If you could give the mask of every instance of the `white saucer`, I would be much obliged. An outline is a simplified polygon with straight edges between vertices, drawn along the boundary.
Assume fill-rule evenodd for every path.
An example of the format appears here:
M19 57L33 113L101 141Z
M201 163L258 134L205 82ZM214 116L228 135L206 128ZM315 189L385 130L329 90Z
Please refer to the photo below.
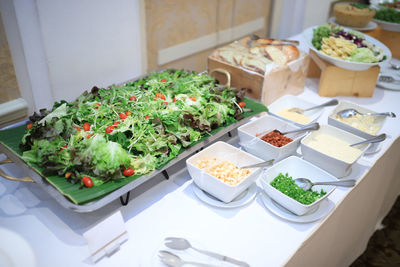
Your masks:
M369 22L366 26L362 27L354 27L342 25L337 22L335 17L330 17L328 20L329 23L332 23L337 25L342 26L355 30L361 31L365 31L374 30L379 25L376 22L372 21Z
M0 266L7 267L17 266L32 267L36 266L36 260L34 252L32 248L29 244L23 237L18 234L14 232L4 228L0 228Z
M262 201L267 209L274 214L279 217L283 219L287 220L291 222L304 223L308 223L316 221L328 215L333 209L335 205L331 200L327 199L323 201L316 207L308 213L304 215L299 216L291 212L277 203L273 200L264 192L259 194Z
M254 183L247 189L238 196L235 199L228 203L226 203L205 192L201 189L193 182L192 182L191 186L193 190L193 191L198 198L204 202L212 206L222 208L235 208L240 207L248 203L254 199L257 193L257 187L255 183Z
M381 66L380 75L384 75L393 77L395 79L400 80L400 70L396 70L392 68L389 62L387 62ZM378 78L377 84L377 88L390 89L388 90L400 91L400 83L398 82L394 83L390 83L379 81L379 79ZM392 60L391 60L394 64L398 65L400 64L400 60L398 59L392 58Z

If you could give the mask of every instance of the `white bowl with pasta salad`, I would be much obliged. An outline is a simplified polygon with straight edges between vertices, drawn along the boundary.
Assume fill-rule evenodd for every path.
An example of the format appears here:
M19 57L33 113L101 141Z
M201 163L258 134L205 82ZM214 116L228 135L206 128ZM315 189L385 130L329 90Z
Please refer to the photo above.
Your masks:
M390 60L392 56L390 50L384 44L373 38L367 35L357 31L340 26L331 24L310 27L303 31L303 36L306 40L311 50L317 53L321 58L338 67L345 69L356 71L361 71L366 70L373 66L379 65Z
M253 168L243 169L239 167L263 162L264 161L225 142L218 141L192 156L186 160L187 169L194 182L199 188L222 201L226 203L230 202L252 185L258 177L262 168Z

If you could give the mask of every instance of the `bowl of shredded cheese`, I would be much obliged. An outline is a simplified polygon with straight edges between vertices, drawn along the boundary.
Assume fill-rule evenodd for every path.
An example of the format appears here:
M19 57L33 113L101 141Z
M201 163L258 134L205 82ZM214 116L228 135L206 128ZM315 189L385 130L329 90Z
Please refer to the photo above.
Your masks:
M249 187L253 183L254 183L262 169L260 168L254 168L244 169L239 167L264 162L260 159L225 142L219 141L202 150L186 160L187 168L196 185L203 190L215 197L226 203L230 202Z

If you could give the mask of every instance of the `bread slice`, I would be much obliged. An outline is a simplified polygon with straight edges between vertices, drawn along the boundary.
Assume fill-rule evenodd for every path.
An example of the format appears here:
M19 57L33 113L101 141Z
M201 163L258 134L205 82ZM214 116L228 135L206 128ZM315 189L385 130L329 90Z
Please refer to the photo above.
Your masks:
M285 55L280 46L265 46L264 49L266 53L267 58L268 58L277 63L281 65L283 65L287 63L288 61L288 57Z

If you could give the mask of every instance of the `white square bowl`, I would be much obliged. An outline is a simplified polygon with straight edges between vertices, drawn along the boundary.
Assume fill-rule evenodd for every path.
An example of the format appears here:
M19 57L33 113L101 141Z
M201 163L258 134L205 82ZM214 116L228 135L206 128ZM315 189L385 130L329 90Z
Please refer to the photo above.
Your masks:
M203 169L198 168L196 165L197 162L205 157L210 158L216 158L234 163L237 167L264 162L262 160L250 154L222 141L218 141L201 151L187 159L186 162L187 168L196 185L203 190L226 203L231 202L236 197L250 186L257 178L262 168L250 168L250 174L236 185L230 185L209 174Z
M322 113L323 112L323 108L316 109L305 112L304 114L312 120L309 123L305 124L298 123L278 115L281 110L296 107L303 109L306 109L318 105L314 103L304 100L297 96L291 95L284 95L275 101L270 105L268 107L269 110L268 113L281 119L289 122L294 124L298 126L304 126L309 124L315 122Z
M238 127L238 135L240 139L240 145L248 152L266 161L271 159L280 160L290 155L295 154L300 142L301 138L305 136L306 132L287 134L293 141L281 147L277 147L266 142L260 139L263 135L276 129L282 132L292 130L299 129L299 127L273 116L265 115L255 120Z
M312 163L339 178L348 175L350 170L352 166L365 152L369 148L370 144L363 144L356 147L361 150L361 154L352 162L348 162L342 159L336 158L328 155L324 153L319 150L313 148L308 145L312 139L321 134L325 134L336 138L345 142L349 144L349 145L354 143L363 141L366 139L332 126L328 125L321 125L319 130L312 132L302 139L300 143L301 151L304 159Z
M350 124L340 120L336 118L335 114L340 111L346 109L353 108L358 111L362 113L375 113L377 112L363 107L354 103L349 102L345 101L341 101L338 106L336 106L332 113L328 116L328 124L344 130L359 136L366 139L372 138L379 135L381 129L386 120L386 116L376 116L374 122L378 126L378 130L376 134L371 134L355 127Z
M323 197L308 205L303 204L288 196L269 184L281 173L284 174L288 173L293 179L300 178L307 178L314 182L331 181L339 181L334 176L308 162L295 156L291 156L275 164L271 167L263 171L263 172L260 176L259 180L266 193L276 202L290 211L300 216L309 212L327 198L334 190L337 186L327 185L317 185L312 187L312 190L320 192L322 188L326 193Z

